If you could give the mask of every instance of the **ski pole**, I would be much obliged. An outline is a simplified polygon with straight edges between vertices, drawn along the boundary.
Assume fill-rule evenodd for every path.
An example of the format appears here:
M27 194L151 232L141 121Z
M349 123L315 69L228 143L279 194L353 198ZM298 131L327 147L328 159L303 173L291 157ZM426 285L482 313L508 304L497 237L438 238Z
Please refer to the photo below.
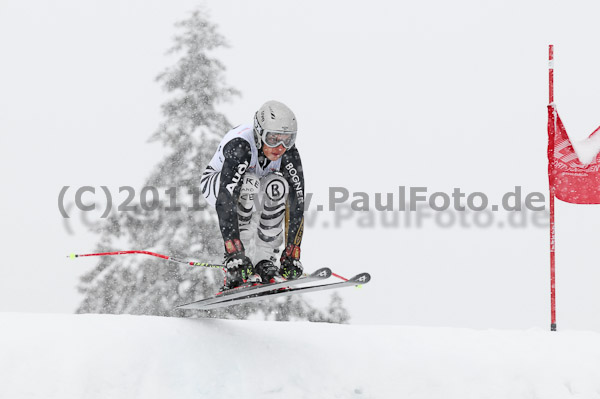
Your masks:
M165 255L147 251L132 250L134 251L120 251L99 253L85 254L78 254L72 253L66 257L68 258L74 259L79 257L98 256L124 255L127 254L144 254L153 256L158 257L162 259L192 266L206 267L211 268L218 268L225 269L225 265L221 264L202 262L187 261L170 256ZM348 279L342 276L332 272L332 276L336 277L344 281L348 281Z
M335 273L332 273L332 276L336 277L344 281L348 281L348 279L342 276Z
M69 258L74 259L79 257L98 256L123 255L128 254L144 254L153 256L178 263L185 264L192 266L206 267L213 268L225 268L225 265L212 263L200 262L188 261L180 259L170 256L160 254L147 251L139 251L135 250L133 251L126 251L106 252L102 253L82 254L77 254L73 253L67 256Z

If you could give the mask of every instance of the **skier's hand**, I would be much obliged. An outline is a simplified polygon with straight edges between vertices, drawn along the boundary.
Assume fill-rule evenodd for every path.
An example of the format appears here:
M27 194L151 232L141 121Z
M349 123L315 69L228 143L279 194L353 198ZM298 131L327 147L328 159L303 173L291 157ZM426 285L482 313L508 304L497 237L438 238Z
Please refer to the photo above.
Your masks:
M281 265L281 269L280 273L284 278L289 279L295 279L301 277L303 271L303 267L300 261L300 247L289 243L282 255L280 259Z
M253 274L253 266L251 260L241 250L241 252L228 255L225 260L226 271L226 275L223 290L231 289L239 286L249 280Z
M253 266L251 260L245 255L245 251L241 241L236 239L225 242L225 248L227 252L225 260L225 265L228 270L247 269L251 271Z
M243 252L238 254L233 254L226 257L225 261L225 265L228 270L244 268L248 269L252 269L252 262Z

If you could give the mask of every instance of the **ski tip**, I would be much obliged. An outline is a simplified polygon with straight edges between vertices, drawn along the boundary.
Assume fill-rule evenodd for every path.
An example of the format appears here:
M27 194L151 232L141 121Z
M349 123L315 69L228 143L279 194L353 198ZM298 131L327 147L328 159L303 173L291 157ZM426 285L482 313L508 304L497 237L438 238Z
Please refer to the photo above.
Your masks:
M74 259L78 256L74 253L70 253L72 254L67 255L67 258Z
M332 273L331 269L326 267L322 268L321 268L312 273L311 274L310 276L322 278L327 278L331 277Z
M353 277L348 281L350 281L359 285L367 284L371 279L371 277L369 273L361 273Z

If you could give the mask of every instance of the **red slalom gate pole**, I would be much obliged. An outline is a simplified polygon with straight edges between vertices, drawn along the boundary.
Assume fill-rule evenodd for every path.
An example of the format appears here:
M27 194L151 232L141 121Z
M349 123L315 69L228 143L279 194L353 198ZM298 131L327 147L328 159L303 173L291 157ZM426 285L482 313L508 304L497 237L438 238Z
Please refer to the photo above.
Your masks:
M549 184L550 232L550 279L551 301L551 331L557 331L556 314L556 292L555 269L555 217L554 210L555 190L552 177L553 162L554 156L554 139L556 128L556 110L554 102L554 87L553 83L554 73L554 62L553 45L549 45L549 105L552 109L551 117L548 124L548 133L549 137L548 144L548 159L549 163L548 168Z

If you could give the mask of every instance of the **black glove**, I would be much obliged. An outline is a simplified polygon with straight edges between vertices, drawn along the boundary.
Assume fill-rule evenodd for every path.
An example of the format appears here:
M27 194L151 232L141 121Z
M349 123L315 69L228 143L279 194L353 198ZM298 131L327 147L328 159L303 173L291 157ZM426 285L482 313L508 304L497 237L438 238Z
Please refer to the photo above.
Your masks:
M289 279L295 279L301 277L303 273L303 267L300 261L300 247L289 243L282 255L280 259L281 266L280 273L284 278Z
M235 286L240 284L248 279L248 277L254 274L253 269L252 261L245 255L245 251L240 240L234 239L225 242L225 248L227 252L225 255L225 266L227 270L227 277L228 285Z

